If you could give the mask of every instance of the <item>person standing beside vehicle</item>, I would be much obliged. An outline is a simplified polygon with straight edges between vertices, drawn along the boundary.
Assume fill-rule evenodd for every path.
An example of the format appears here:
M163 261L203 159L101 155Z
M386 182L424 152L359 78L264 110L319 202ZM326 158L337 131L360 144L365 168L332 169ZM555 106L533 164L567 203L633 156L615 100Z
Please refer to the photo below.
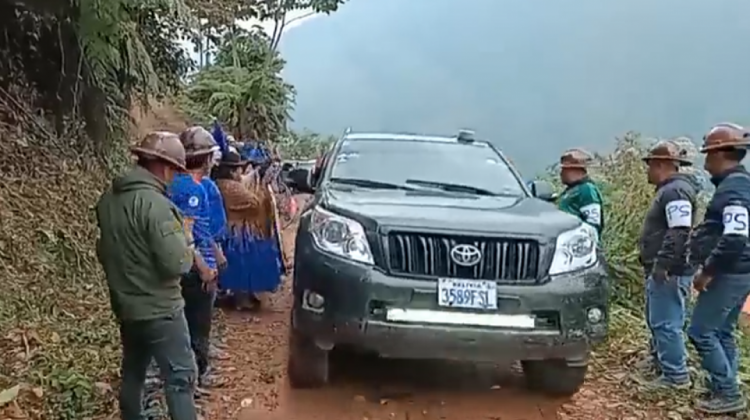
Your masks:
M656 186L656 194L644 219L640 240L640 259L646 278L646 321L651 334L648 358L641 362L640 371L648 370L658 373L658 377L647 384L651 388L690 388L690 378L687 366L687 354L683 332L686 314L686 302L689 298L693 272L687 265L687 249L686 244L695 221L697 188L688 175L679 173L679 167L692 165L685 150L672 141L663 141L656 144L643 160L647 166L648 183Z
M100 233L97 243L97 256L105 271L113 311L119 324L123 350L122 357L122 378L119 399L122 420L143 420L142 398L147 367L154 358L165 381L165 393L170 417L174 420L194 420L198 418L193 395L196 375L195 363L189 347L190 341L180 286L180 276L189 271L193 261L193 254L185 235L180 212L166 196L167 187L179 172L185 170L185 151L177 135L169 132L151 132L131 151L137 158L137 166L113 181L110 189L102 195L95 209Z
M738 373L739 357L734 334L742 308L750 292L750 258L748 209L750 205L750 175L741 163L750 145L750 131L736 124L725 123L714 126L704 137L704 142L700 152L706 154L705 167L716 189L708 205L703 222L696 228L690 238L689 263L698 269L693 280L694 289L699 292L688 331L688 336L699 354L702 366L709 375L708 391L697 403L697 410L704 413L719 415L741 412L746 409L747 403L739 388L737 377Z
M227 233L224 240L223 247L227 257L227 268L221 273L220 282L222 289L230 291L236 298L237 308L243 310L258 310L261 305L260 293L274 293L280 285L282 262L276 235L275 210L271 193L254 172L250 178L245 172L250 163L228 147L222 129L217 126L214 130L214 138L222 149L223 157L213 175L224 201L227 218Z
M587 169L593 161L592 155L581 149L572 149L567 151L561 156L560 163L561 170L560 175L562 182L566 187L560 197L558 207L562 210L579 218L596 229L600 237L604 226L603 203L602 196L598 188L588 176Z
M222 153L220 148L214 139L214 145L212 148L212 156L210 160L210 164L205 167L202 173L201 183L207 193L209 212L209 222L210 234L213 238L217 251L217 267L219 273L225 269L227 265L227 260L221 247L227 227L227 222L223 199L217 185L211 177L211 173L221 160ZM209 355L211 359L226 359L225 353L212 343L209 346ZM211 307L215 309L218 292L218 286L213 292Z
M170 198L183 214L185 225L185 230L195 243L194 268L181 277L182 294L185 301L185 313L190 333L191 342L198 368L199 393L204 393L203 389L212 385L208 373L211 323L214 292L218 274L217 260L221 259L221 251L211 230L210 213L208 195L201 181L203 174L210 163L213 156L212 148L215 144L210 133L200 127L191 127L181 133L180 138L186 154L186 173L178 174L169 189Z

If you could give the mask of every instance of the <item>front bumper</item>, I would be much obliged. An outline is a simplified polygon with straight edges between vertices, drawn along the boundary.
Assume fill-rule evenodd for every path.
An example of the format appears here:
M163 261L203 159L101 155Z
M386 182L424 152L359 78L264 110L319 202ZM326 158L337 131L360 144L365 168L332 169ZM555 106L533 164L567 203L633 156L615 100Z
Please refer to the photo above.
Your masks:
M292 325L296 332L313 339L321 348L349 345L387 357L402 358L467 360L481 362L498 362L512 360L566 359L570 364L585 363L590 345L605 339L607 332L608 277L602 265L536 285L498 285L498 314L515 315L532 315L536 318L534 328L528 329L388 321L385 312L390 308L419 309L460 312L460 310L437 307L437 282L391 276L379 269L359 264L322 252L315 247L306 235L299 235L295 255ZM322 296L325 303L319 308L311 308L305 298L312 293ZM603 319L595 323L589 322L587 313L591 308L597 308L604 314Z

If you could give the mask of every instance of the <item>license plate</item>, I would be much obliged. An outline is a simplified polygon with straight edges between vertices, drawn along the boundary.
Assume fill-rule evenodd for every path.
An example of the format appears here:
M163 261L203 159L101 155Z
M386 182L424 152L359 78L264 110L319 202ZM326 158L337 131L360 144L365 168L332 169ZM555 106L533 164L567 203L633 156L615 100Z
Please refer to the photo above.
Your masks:
M445 279L438 279L438 305L445 307L449 307L470 309L493 310L497 310L497 287L495 281L475 280Z

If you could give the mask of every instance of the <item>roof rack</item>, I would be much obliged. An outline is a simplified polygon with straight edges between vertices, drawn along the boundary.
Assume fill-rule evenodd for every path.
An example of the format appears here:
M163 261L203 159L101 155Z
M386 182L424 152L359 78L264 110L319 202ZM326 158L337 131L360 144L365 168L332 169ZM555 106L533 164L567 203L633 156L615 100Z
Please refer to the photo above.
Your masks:
M456 137L459 142L468 143L473 143L475 140L475 132L472 130L465 129L461 129L458 133L457 137Z

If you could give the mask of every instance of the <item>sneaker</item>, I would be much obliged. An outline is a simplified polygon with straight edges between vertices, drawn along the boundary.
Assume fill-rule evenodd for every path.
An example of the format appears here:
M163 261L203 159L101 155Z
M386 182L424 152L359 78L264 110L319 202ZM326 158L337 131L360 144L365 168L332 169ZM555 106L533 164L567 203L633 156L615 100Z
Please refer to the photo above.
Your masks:
M639 371L645 373L652 373L657 372L659 368L654 357L650 354L634 363L634 368Z
M209 348L209 356L211 359L222 360L227 360L229 357L227 353L219 348L213 344L211 344Z
M661 375L656 378L650 381L642 383L643 386L650 390L681 390L690 389L691 385L689 377L682 381L676 381L667 377L663 375Z
M198 387L207 390L213 388L220 387L224 384L224 380L210 371L199 376L198 383Z
M696 406L696 410L703 413L713 415L718 415L733 414L741 412L747 409L747 402L743 397L739 396L733 399L729 399L722 397L715 396L713 397L699 400Z

